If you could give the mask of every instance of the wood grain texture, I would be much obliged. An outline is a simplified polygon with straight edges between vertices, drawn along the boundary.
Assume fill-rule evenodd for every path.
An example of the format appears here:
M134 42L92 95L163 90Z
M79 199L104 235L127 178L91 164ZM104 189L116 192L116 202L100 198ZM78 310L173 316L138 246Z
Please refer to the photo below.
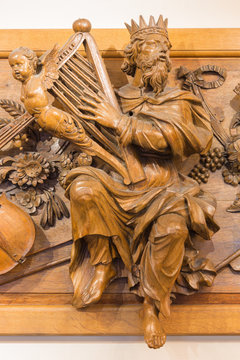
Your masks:
M25 278L0 287L0 335L37 335L141 335L142 331L139 317L140 299L130 293L125 279L114 281L103 296L100 305L79 312L72 308L71 303L73 291L67 264ZM235 112L240 110L232 89L239 83L240 71L240 29L170 29L169 34L173 47L171 53L173 69L169 79L169 86L180 86L180 81L176 80L176 69L182 65L194 70L202 65L213 64L226 68L228 75L223 86L215 90L203 90L207 100L212 107L220 106L224 109L225 119L223 124L226 129ZM187 334L240 334L240 312L239 299L240 287L239 274L233 273L228 269L224 269L216 279L212 288L203 288L202 293L189 297L177 297L170 320L165 326L168 334L182 335ZM196 246L216 264L232 252L240 247L239 228L240 214L230 214L225 211L233 200L238 189L224 184L220 171L211 175L209 183L202 187L217 196L218 206L216 219L221 225L221 229L214 237L212 243L196 239ZM18 30L17 35L15 30L0 30L0 69L1 73L0 98L18 99L20 91L18 83L12 78L10 68L6 59L11 50L22 45L32 48L39 54L53 47L55 43L63 44L73 34L73 30ZM122 50L130 39L126 29L93 29L92 33L105 59L105 63L113 85L117 88L127 83L127 79L120 69L123 54ZM37 228L38 239L43 245L64 240L64 231L67 231L67 241L71 235L71 225L69 221L60 222L58 229L49 229L46 240L41 230ZM42 261L66 255L64 248L42 257ZM1 109L0 116L7 115ZM56 230L59 234L56 240Z
M216 221L221 224L221 228L219 232L214 235L213 240L209 242L196 239L196 246L207 256L212 260L214 264L218 264L224 257L229 255L240 248L239 225L239 213L231 214L226 212L226 209L235 198L238 188L233 187L224 183L220 170L211 174L208 184L202 185L204 189L211 192L217 198L218 204L216 216ZM180 86L180 81L176 79L176 69L181 65L185 66L190 69L194 70L203 65L211 63L221 66L227 70L227 78L224 85L214 90L204 90L204 95L212 108L216 106L221 106L224 111L225 119L222 125L227 129L229 123L233 117L236 111L239 111L238 105L233 89L236 85L240 76L240 62L238 58L199 59L191 58L184 59L178 58L172 59L173 70L170 74L169 83L170 86ZM1 287L0 291L13 292L36 292L41 293L45 292L58 293L72 292L72 286L68 271L68 265L63 265L55 268L50 271L44 271ZM71 238L71 225L69 219L65 219L58 223L56 228L51 228L44 233L37 225L37 240L35 247L49 243L54 244ZM239 278L240 274L234 273L229 269L225 269L221 273L215 280L213 287L209 288L207 287L202 290L206 293L224 293L229 292L240 293L240 283ZM2 81L0 85L0 98L7 98L18 99L19 95L19 87L18 82L11 77L11 71L6 59L0 60L0 69L2 76ZM127 79L120 69L122 59L106 59L105 63L113 85L117 88L127 83ZM106 292L111 294L123 292L127 293L129 292L126 281L119 281L111 284ZM55 258L52 252L45 259L47 260ZM1 109L0 116L4 117L7 114ZM63 252L60 256L64 256L68 253ZM215 141L213 146L217 146L217 141ZM58 237L55 236L57 230ZM38 221L36 216L34 220Z
M26 305L30 306L35 305L72 305L73 293L74 292L64 293L65 294L57 293L0 293L0 305ZM182 295L176 295L176 298L173 302L174 305L195 305L226 304L233 305L240 304L240 298L239 294L235 293L198 293L190 296ZM104 293L98 305L104 305L104 304L117 306L121 305L132 304L130 305L137 304L142 304L142 299L136 295L122 292L115 291L114 293Z
M142 335L143 333L141 322L139 315L141 309L141 305L125 305L121 306L101 305L97 305L87 309L79 311L74 309L71 305L27 306L0 306L0 335L129 335ZM172 307L170 319L164 322L164 327L168 335L227 335L240 334L240 305L176 305Z
M232 57L240 55L240 29L223 29L169 29L169 37L173 45L171 52L171 57L214 57L225 56ZM25 46L31 48L36 51L38 55L51 48L56 43L63 45L74 32L69 29L11 29L7 30L0 30L0 58L7 58L10 52L15 48L21 46ZM100 51L104 57L123 57L123 49L128 44L129 36L127 29L93 29L91 32L97 43Z

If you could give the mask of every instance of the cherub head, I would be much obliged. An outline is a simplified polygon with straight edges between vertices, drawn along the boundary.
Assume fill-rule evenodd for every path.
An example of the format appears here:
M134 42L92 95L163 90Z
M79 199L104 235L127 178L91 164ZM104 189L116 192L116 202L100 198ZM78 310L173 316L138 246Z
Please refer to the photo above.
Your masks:
M9 56L9 63L12 69L13 77L17 80L23 82L25 81L33 75L36 71L38 63L38 58L35 52L28 48L24 47L20 47L12 51Z

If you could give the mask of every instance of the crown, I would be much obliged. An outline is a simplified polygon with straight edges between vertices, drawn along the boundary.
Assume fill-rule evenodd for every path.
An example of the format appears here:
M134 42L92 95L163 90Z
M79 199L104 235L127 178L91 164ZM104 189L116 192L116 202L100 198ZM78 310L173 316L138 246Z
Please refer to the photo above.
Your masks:
M131 40L135 39L138 35L142 34L157 33L163 35L168 39L167 24L168 26L168 19L163 20L163 16L161 14L157 22L155 22L154 16L150 16L149 22L148 26L144 19L142 15L140 15L139 20L139 26L132 18L131 23L131 25L130 25L126 23L125 24L130 34Z

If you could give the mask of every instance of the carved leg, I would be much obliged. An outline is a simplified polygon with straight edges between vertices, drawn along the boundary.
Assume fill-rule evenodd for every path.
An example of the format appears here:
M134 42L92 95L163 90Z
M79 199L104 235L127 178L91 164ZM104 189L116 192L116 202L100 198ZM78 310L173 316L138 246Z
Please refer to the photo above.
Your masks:
M88 305L99 301L103 292L110 282L116 276L116 272L114 267L112 261L116 256L115 250L110 244L110 238L102 236L97 235L93 236L86 236L85 238L90 256L90 261L92 266L94 266L94 274L92 278L87 287L82 294L81 299L83 307Z
M184 254L184 244L188 237L188 230L184 216L176 214L167 214L159 217L154 223L150 232L148 242L145 247L141 261L141 283L144 293L149 294L145 296L143 308L143 324L145 340L150 348L158 348L163 346L166 340L166 336L162 326L161 321L159 321L158 311L159 308L161 316L167 318L170 314L170 293L181 268ZM153 299L157 299L158 309Z
M76 240L74 244L74 256L72 255L72 262L70 271L74 286L74 305L78 308L84 307L99 300L103 292L111 280L117 275L112 263L113 259L120 255L125 261L128 260L129 269L131 264L130 253L127 240L122 239L121 234L124 231L124 223L119 220L117 214L122 215L114 200L109 194L104 185L98 179L88 175L83 174L73 181L70 188L71 213L73 236ZM83 248L79 247L77 250L76 243L82 243L86 244L90 257L82 252ZM85 265L88 264L90 273L84 273ZM120 234L115 240L116 234ZM87 166L84 171L88 172Z
M116 271L111 261L109 264L101 264L95 265L95 272L93 277L89 285L82 295L82 303L83 303L82 307L84 307L90 304L98 302L100 299L104 290L115 277L116 275Z
M166 340L166 335L161 323L158 317L158 311L155 305L153 300L147 296L146 296L144 300L143 309L142 313L143 321L144 337L145 341L150 348L154 348L154 349L162 347L165 344Z

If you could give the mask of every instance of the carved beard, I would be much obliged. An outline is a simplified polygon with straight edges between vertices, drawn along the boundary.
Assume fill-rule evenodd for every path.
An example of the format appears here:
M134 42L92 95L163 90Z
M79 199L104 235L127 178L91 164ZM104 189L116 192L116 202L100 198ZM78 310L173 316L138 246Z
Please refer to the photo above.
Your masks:
M171 64L168 56L164 55L159 55L154 58L148 59L145 58L145 57L138 59L137 65L142 71L142 79L143 83L146 88L150 86L156 94L157 95L164 90L165 87L167 82L168 74L171 68Z

